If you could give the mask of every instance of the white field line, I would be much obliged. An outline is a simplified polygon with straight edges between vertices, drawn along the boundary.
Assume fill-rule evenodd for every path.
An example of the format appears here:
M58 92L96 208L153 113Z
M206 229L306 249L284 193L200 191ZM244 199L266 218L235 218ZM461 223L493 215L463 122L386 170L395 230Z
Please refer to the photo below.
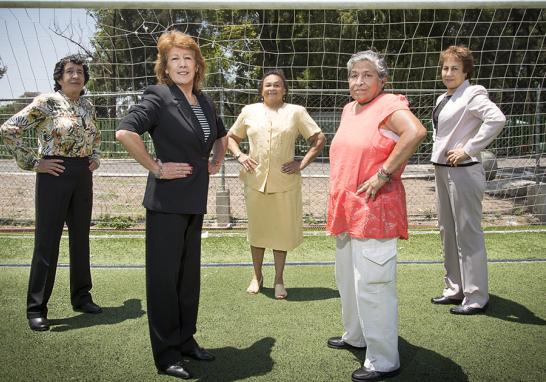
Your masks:
M101 235L94 234L90 235L90 240L111 239L121 239L125 238L130 239L144 239L146 235L142 234L107 234ZM233 237L246 237L246 232L220 232L202 231L202 239L210 238ZM541 229L503 230L492 230L484 231L484 234L503 234L526 233L546 233L546 228ZM12 235L4 235L0 233L0 239L4 238L11 239L34 239L34 235L30 234ZM319 236L330 236L328 232L324 231L304 231L304 236L310 237ZM439 235L439 231L435 230L431 230L427 231L410 231L410 235ZM63 234L62 239L68 239L68 234Z
M92 264L90 268L99 269L144 269L146 265L142 264ZM542 263L546 263L546 259L525 259L517 260L495 259L493 260L488 260L488 264L521 264ZM250 262L242 262L240 263L203 263L201 268L244 267L251 267L254 265ZM335 266L335 261L310 261L308 262L286 262L286 265L293 266ZM441 265L443 261L419 260L404 260L396 262L399 265ZM15 264L0 264L0 268L29 268L30 264L15 263ZM69 268L69 264L65 263L59 263L58 268ZM264 262L263 266L274 266L274 262Z

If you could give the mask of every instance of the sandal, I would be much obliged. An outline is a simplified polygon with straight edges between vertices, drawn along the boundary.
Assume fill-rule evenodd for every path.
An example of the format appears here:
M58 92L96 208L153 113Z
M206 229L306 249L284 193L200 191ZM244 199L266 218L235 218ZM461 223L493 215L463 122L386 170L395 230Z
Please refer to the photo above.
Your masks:
M287 296L287 292L284 286L284 284L275 284L275 298L278 299L285 299Z
M263 285L263 276L262 279L259 281L255 278L252 279L246 291L247 293L251 294L255 294L259 293L260 290Z

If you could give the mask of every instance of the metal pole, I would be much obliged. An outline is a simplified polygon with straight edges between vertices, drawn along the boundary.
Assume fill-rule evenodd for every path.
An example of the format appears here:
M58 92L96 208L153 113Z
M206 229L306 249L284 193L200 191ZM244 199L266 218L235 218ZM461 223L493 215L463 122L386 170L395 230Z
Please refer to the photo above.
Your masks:
M535 168L535 181L538 188L540 182L541 176L539 176L539 172L541 153L542 148L540 140L541 134L541 101L540 103L541 95L542 90L540 86L537 86L536 98L535 125L535 145L536 149Z
M230 198L230 194L229 189L226 189L225 170L225 160L221 163L220 174L220 186L216 193L216 223L218 227L222 227L227 228L231 227ZM224 116L224 90L222 87L220 90L220 103L219 108L220 116L223 120ZM220 69L220 74L222 77L222 85L223 83L223 71L224 70Z
M254 9L383 9L479 9L483 8L498 9L502 8L507 9L514 8L517 4L517 8L545 8L546 1L542 0L481 0L440 1L436 0L301 0L296 1L292 0L183 0L77 0L0 0L0 8L58 8L133 9L153 8L160 9Z
M226 187L225 180L225 160L223 160L221 165L220 174L221 181L220 184L220 189L221 191L225 191ZM219 105L220 111L220 117L223 121L224 119L224 91L222 88L220 91L220 107ZM223 71L221 71L221 75L223 76Z

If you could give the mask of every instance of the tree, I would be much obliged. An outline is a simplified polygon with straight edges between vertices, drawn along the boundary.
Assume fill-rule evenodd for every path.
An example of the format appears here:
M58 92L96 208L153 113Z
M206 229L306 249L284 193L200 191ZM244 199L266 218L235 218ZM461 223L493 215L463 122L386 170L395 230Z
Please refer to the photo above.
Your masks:
M156 41L165 30L175 28L191 35L198 41L208 65L207 87L246 89L250 91L234 93L225 105L234 114L238 113L237 107L255 100L252 91L265 68L283 68L293 89L346 89L346 71L342 69L352 54L358 50L373 49L385 55L390 68L390 86L395 89L431 89L428 97L414 97L413 103L431 105L433 92L444 88L439 79L438 52L453 44L465 44L476 52L476 79L487 88L510 89L526 87L544 86L544 65L537 65L546 59L540 36L544 35L545 22L542 9L482 10L478 9L462 10L231 10L101 10L88 11L97 20L97 31L92 41L93 51L92 80L88 87L94 92L112 93L138 91L155 82L153 66L156 56ZM101 115L114 117L121 104L130 99L107 95L104 99ZM507 90L499 95L506 105L511 99L518 103L518 97L535 97ZM335 101L336 107L345 102L347 98L341 97Z

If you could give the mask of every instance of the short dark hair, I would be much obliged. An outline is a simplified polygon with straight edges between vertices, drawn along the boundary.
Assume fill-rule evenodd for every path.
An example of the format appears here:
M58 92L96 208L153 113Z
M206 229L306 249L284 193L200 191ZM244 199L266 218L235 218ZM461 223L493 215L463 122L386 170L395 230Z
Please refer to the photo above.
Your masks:
M466 47L462 45L453 45L448 47L448 48L441 52L439 62L442 67L447 57L453 57L458 60L462 62L463 68L463 73L467 74L467 79L470 80L474 71L474 59L471 51Z
M57 82L62 78L64 71L65 66L69 63L83 66L84 76L84 85L87 83L90 77L89 72L89 68L85 56L78 54L72 54L74 55L69 55L61 59L56 63L53 74L54 84L54 91L57 91L61 89L61 85ZM83 88L80 95L84 94Z
M284 87L287 94L289 89L287 80L282 70L280 69L270 69L265 72L261 79L259 83L258 90L258 97L261 97L262 92L265 78L271 75L275 75L281 78Z

